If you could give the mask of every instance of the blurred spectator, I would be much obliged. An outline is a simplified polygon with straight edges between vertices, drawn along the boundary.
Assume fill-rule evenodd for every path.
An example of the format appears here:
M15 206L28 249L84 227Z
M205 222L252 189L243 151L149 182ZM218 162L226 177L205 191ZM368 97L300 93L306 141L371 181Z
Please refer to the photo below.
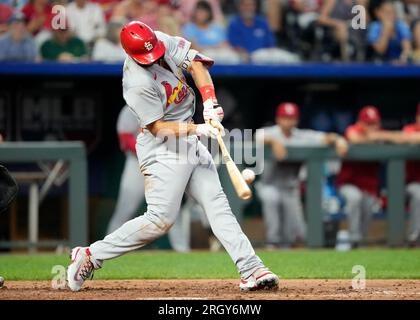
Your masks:
M15 8L15 10L21 11L21 9L31 0L1 0L0 2L5 3L6 3L14 8Z
M332 38L338 43L341 60L346 61L350 59L351 52L350 51L350 44L351 42L356 55L358 54L358 59L360 60L364 57L363 48L364 42L362 38L364 32L360 29L356 30L351 27L351 21L355 15L352 12L352 7L356 5L361 5L365 6L367 1L365 0L324 0L322 4L318 21L320 25L327 27L327 32L332 32Z
M409 200L410 219L407 239L411 247L412 246L416 246L420 237L420 165L420 161L407 161L406 172L406 179L407 185L406 190ZM403 128L403 132L412 140L411 142L419 144L420 142L420 102L417 107L416 121L412 124L407 125Z
M166 0L156 0L159 4L157 11L157 29L167 34L174 36L179 36L181 32L181 21L182 21L181 17L177 14L178 12L170 3L170 1Z
M27 29L34 37L35 42L38 48L48 39L50 38L51 34L52 25L51 25L53 17L52 6L48 0L30 0L22 9L22 13L25 15L27 23Z
M403 21L396 18L395 8L391 0L384 0L372 9L375 20L369 25L367 39L375 55L386 61L397 61L401 63L406 63L412 52L411 40L412 36L408 25Z
M265 10L268 21L271 29L275 34L279 34L281 32L282 22L283 13L282 6L282 1L276 0L266 0L266 10Z
M112 18L125 18L128 20L139 20L145 23L155 30L157 29L157 17L158 3L153 0L124 0L115 6Z
M235 3L237 0L236 1L228 0L219 0L218 2L220 3L221 9L223 14L225 18L230 18L231 15L236 14L237 10L237 7Z
M234 51L232 49L226 40L226 31L224 27L213 20L213 13L210 4L206 1L198 1L197 5L192 17L192 22L186 24L183 29L183 35L192 42L194 48L213 58L216 62L223 63L230 63L235 64L240 63L240 56Z
M299 49L302 53L302 55L311 59L320 59L321 49L322 48L320 32L316 31L321 29L318 25L318 20L320 12L322 1L318 0L289 0L285 18L286 24L285 33L292 46Z
M16 61L25 62L34 61L36 57L36 46L33 40L31 35L27 31L25 25L25 18L20 14L12 16L9 20L9 31L0 38L0 61Z
M232 17L228 29L228 38L231 45L235 48L245 61L250 61L257 63L269 63L294 62L298 60L297 57L283 50L275 48L275 39L267 21L264 17L257 15L257 5L255 0L239 0L239 14Z
M125 52L122 47L120 41L120 32L124 24L123 22L111 21L107 27L107 33L105 38L101 38L96 41L92 53L92 60L98 61L109 62L120 62L124 61L126 56Z
M51 30L51 23L53 16L52 7L48 0L31 0L22 8L22 12L25 16L27 21L27 27L28 31L35 35L44 29L47 30Z
M318 0L289 0L289 5L292 10L297 13L297 22L302 31L306 29L311 25L318 20L321 8L322 1Z
M119 2L120 4L120 0L92 0L93 3L95 3L99 4L104 14L106 22L109 22L111 19L113 12L114 9Z
M0 3L0 35L5 32L7 31L8 23L9 20L13 14L13 8L9 5L4 3Z
M414 62L420 64L420 20L416 22L413 27L413 42L414 46L413 57Z
M83 41L73 35L68 26L64 29L57 29L52 32L52 38L46 41L41 47L41 55L44 60L47 60L63 62L77 62L82 60L86 60L87 56L87 50L85 45Z
M202 2L198 0L181 0L183 1L179 1L179 10L182 14L183 20L186 23L193 20L193 15L194 17L195 13L198 2ZM221 11L220 1L216 0L207 0L206 2L210 5L213 16L215 22L220 23L224 23L224 16L222 10Z
M259 142L270 145L275 159L266 164L261 180L256 185L257 191L262 203L263 212L266 228L267 246L276 247L283 243L290 244L296 241L301 241L305 239L306 228L301 201L299 174L301 163L281 161L287 158L286 146L312 146L335 145L337 153L341 156L347 154L348 148L347 141L335 133L326 133L318 131L298 129L299 115L299 109L296 104L288 102L279 104L276 113L276 125L257 130L256 137Z
M149 25L152 29L157 30L173 35L179 35L179 22L170 4L167 0L124 0L116 6L113 13L112 18L115 19L139 20Z
M420 19L420 0L400 0L395 3L400 5L397 9L398 12L397 16L408 24L412 26Z
M239 14L232 17L229 25L228 32L229 40L232 46L233 46L239 51L246 55L262 48L270 48L275 46L275 42L273 34L265 18L256 14L256 0L239 0Z
M90 2L89 0L75 0L66 6L66 14L70 28L74 33L79 38L89 45L93 45L93 43L96 39L104 36L106 31L105 19L101 8L98 4Z
M349 161L345 161L337 178L337 185L339 188L339 192L343 197L345 201L345 211L348 215L350 236L353 247L357 247L367 234L370 217L380 205L378 198L380 182L380 166L378 162ZM381 129L381 117L377 108L373 106L365 106L359 113L357 122L346 129L345 136L351 144L360 144L386 142L398 143L402 142L402 135L397 132L388 131Z

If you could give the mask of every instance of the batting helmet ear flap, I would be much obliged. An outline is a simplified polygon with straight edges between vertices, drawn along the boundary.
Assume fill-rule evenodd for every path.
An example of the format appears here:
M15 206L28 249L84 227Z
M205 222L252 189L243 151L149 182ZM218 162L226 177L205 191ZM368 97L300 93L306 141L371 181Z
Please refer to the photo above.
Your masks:
M16 182L5 167L1 165L0 166L0 213L1 213L7 209L11 203L16 197L18 192L18 187Z

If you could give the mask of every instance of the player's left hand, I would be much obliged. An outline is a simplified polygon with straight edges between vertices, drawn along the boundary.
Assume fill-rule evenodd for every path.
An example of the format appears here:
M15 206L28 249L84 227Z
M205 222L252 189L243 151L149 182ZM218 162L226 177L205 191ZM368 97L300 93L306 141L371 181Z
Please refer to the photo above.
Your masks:
M225 136L225 132L224 127L219 121L215 120L210 120L206 122L208 123L215 128L218 129L222 137Z
M209 106L211 107L205 105L203 111L203 117L206 122L212 120L216 121L220 123L223 119L224 117L224 113L223 109L220 104L216 104L212 106Z
M349 150L349 146L347 142L344 138L338 138L335 144L335 149L338 156L343 157L347 154Z
M202 136L209 137L213 139L217 139L218 133L219 135L219 130L213 126L208 123L204 123L202 124L198 124L196 127L195 132L198 136Z

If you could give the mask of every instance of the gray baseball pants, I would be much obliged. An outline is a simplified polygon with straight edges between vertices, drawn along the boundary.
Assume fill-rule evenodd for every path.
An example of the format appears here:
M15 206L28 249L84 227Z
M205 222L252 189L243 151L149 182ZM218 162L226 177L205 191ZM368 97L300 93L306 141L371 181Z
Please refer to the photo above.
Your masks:
M214 234L221 242L235 264L243 279L249 277L256 269L265 266L255 252L232 212L225 194L222 189L213 159L208 151L195 135L178 139L172 138L165 140L153 137L148 131L137 136L137 153L141 170L145 178L145 196L148 207L144 214L127 222L115 231L103 239L92 244L90 248L93 257L99 264L104 260L111 259L144 246L166 233L174 223L177 217L183 195L185 191L197 201L204 210L207 216Z

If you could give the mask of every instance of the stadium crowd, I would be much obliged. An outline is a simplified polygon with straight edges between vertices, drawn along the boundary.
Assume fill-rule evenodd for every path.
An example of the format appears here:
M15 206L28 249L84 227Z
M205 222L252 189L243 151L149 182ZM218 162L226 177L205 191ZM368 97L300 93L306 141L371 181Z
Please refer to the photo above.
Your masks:
M213 57L217 62L226 64L249 63L288 63L302 61L381 61L401 63L420 63L420 0L220 0L27 0L0 0L0 61L51 61L74 62L92 61L115 62L122 61L125 56L119 42L118 33L124 24L132 20L140 20L159 30L174 35L180 35L190 39L195 47ZM66 19L60 24L59 17L64 11Z

